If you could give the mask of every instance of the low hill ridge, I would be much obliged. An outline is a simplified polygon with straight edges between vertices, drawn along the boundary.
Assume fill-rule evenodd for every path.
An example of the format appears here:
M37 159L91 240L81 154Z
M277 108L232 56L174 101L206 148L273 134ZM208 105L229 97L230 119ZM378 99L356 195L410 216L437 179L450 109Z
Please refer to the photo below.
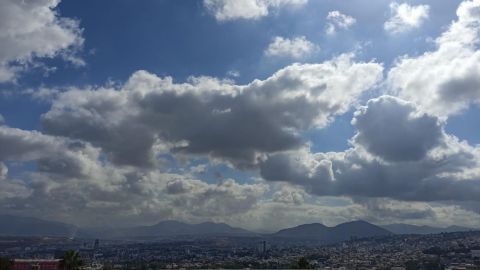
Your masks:
M306 240L319 241L327 243L330 243L348 240L352 238L360 238L382 236L392 235L393 233L380 227L362 220L343 223L332 227L329 227L319 223L307 224L281 230L271 235L274 237L286 238L298 240Z
M0 235L5 236L44 236L67 237L74 237L78 230L76 226L64 223L52 221L48 221L32 217L27 217L8 215L0 215Z

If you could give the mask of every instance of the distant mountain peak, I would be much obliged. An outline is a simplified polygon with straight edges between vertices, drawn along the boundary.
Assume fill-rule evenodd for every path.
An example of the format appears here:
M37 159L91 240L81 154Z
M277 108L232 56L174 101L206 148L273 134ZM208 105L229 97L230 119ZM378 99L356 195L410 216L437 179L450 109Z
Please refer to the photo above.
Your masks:
M120 239L133 238L161 238L183 236L252 236L256 234L240 228L236 228L224 223L219 223L208 221L195 224L186 223L174 220L164 220L150 226L141 226L122 228L113 228L109 227L99 228L88 228L80 229L73 225L30 217L17 216L5 214L0 216L0 235L17 236L47 236L70 237L76 236L87 237ZM454 225L443 228L433 227L424 225L396 224L385 225L380 227L363 220L356 220L329 227L319 223L311 223L298 225L294 227L283 229L268 236L286 238L293 240L305 240L329 243L348 240L354 237L359 238L381 236L393 234L426 234L446 232L468 231L473 229Z
M53 221L49 221L33 217L29 217L9 215L0 215L0 235L17 236L48 236L67 237L71 237L75 235L78 230L76 226L64 223Z
M305 224L298 225L295 227L328 227L324 225L325 224L319 223L309 223Z
M392 234L392 233L382 228L362 220L358 220L339 224L333 227L329 227L319 223L304 224L281 230L271 236L278 237L301 240L307 240L330 243L348 240L354 237L362 238L366 237L383 236Z
M159 222L153 225L150 226L163 225L168 225L168 224L172 225L187 224L179 221L173 220L162 220L164 221L159 221ZM149 226L151 225L147 225L145 226Z

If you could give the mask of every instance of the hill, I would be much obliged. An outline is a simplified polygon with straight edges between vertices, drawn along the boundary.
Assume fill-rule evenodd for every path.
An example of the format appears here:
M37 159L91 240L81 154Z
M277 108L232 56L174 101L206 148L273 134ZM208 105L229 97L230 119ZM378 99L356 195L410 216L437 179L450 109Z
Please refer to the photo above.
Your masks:
M0 215L0 235L5 236L44 236L67 237L74 237L78 229L76 226L59 222L49 221L44 220L30 217L24 217L8 215Z
M165 238L172 238L183 236L247 236L254 235L254 233L239 228L235 228L223 223L218 223L208 222L196 224L192 224L175 221L163 221L154 225L148 226L140 226L124 228L92 228L84 230L84 235L98 236L99 237L113 239L126 239Z
M364 221L354 221L352 222L343 223L333 227L328 227L322 224L317 223L311 224L300 225L292 228L284 229L272 235L273 237L284 238L292 240L307 240L318 241L326 243L340 242L354 238L363 238L370 237L391 235L391 232L380 227Z

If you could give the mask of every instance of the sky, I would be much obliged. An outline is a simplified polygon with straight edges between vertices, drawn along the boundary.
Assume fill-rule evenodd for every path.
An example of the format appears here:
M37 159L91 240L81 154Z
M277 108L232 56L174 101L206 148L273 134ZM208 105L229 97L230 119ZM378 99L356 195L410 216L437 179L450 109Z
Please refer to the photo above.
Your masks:
M138 1L116 0L0 0L0 213L36 217L84 226L124 226L153 224L167 219L192 223L211 221L263 232L314 222L330 225L361 219L377 224L402 223L439 226L460 225L480 229L480 0L409 1L363 0L342 1L328 0L144 0Z

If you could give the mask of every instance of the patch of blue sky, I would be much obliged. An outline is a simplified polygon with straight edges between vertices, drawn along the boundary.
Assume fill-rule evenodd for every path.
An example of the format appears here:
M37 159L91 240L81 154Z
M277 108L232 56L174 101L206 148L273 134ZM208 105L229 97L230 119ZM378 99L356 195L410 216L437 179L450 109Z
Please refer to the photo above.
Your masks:
M355 131L354 127L350 123L353 116L353 112L351 111L343 115L335 117L335 120L326 127L321 129L313 129L306 131L303 135L304 139L311 142L311 152L338 152L346 150L350 147L348 140L353 137Z
M448 134L453 134L462 140L466 140L469 144L474 145L480 145L480 105L474 105L465 111L461 113L456 115L450 116L447 122L445 129Z
M182 162L181 160L177 160L172 154L164 154L158 157L165 165L163 167L166 173L189 174L198 179L211 184L218 184L227 179L233 179L240 183L254 183L257 176L258 178L258 171L254 170L238 170L222 163L211 163L208 158L200 158L190 157L187 163Z
M7 125L11 127L29 130L40 129L39 122L40 115L49 109L50 104L44 102L40 102L29 97L27 95L11 93L7 93L3 92L5 93L0 93L0 113L4 118Z
M255 180L258 176L258 172L255 170L240 170L234 169L224 164L215 164L213 165L209 165L205 167L205 171L202 173L197 173L195 174L199 179L208 183L220 183L228 179L232 179L240 183L255 183Z
M29 178L25 176L30 173L35 172L37 169L37 165L36 161L4 161L4 162L8 169L8 178L13 179L28 180Z

